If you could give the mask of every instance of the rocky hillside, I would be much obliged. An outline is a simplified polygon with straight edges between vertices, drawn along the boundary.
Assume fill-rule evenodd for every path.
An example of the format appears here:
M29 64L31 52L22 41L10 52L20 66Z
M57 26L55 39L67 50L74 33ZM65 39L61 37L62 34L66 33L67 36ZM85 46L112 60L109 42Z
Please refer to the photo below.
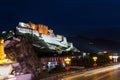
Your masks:
M71 51L76 52L76 50L78 51L73 45L71 42L68 42L66 37L62 35L56 34L54 33L52 29L49 29L49 27L41 24L36 24L29 22L30 23L19 22L19 23L14 30L7 31L3 31L2 33L2 37L3 35L4 39L7 39L13 37L15 35L20 35L24 36L29 40L30 40L32 45L40 49L40 51L45 52L45 51L48 52L66 52Z
M38 75L38 72L39 72L41 67L40 65L41 65L39 62L39 58L38 58L36 53L35 52L31 43L29 42L31 41L26 40L28 39L22 36L15 36L17 37L13 37L5 41L5 52L8 58L13 59L11 60L16 60L19 64L20 62L21 69L23 72L24 73L32 73L34 75ZM39 70L39 71L38 71L35 70Z

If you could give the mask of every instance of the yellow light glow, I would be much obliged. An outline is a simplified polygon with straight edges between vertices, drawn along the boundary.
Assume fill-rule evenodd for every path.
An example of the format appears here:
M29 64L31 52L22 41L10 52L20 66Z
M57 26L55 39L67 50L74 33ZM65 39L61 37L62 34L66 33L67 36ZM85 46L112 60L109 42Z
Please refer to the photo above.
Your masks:
M8 59L4 59L6 58L6 54L4 52L4 40L2 39L0 39L0 64L11 63L12 63L12 61Z
M67 57L65 60L66 65L67 64L70 64L71 59Z
M0 60L0 64L4 64L5 62L5 60Z
M93 60L96 61L97 59L97 57L93 57Z
M112 60L113 56L109 56L109 59Z
M3 60L5 58L4 51L4 40L2 38L0 41L0 60Z

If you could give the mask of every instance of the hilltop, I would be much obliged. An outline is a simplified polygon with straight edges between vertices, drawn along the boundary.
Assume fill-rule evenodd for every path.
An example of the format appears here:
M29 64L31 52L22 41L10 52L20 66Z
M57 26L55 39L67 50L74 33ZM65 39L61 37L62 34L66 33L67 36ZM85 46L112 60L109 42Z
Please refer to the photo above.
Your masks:
M63 52L74 51L72 52L76 51L80 51L78 50L74 47L72 43L68 42L66 37L62 35L57 35L59 34L55 35L53 31L54 30L49 29L48 26L41 24L34 24L30 22L31 23L26 23L20 22L16 28L12 30L5 32L7 31L3 31L2 34L3 38L7 40L8 39L12 38L12 37L20 35L20 36L24 36L26 38L31 42L32 46L36 47L38 49L36 50L43 53L50 52L61 53Z

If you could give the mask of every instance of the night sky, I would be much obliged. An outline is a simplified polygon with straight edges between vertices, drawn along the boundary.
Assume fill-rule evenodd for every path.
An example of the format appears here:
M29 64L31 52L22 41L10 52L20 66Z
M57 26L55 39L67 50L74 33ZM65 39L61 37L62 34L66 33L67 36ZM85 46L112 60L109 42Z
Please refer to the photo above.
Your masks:
M93 38L96 37L100 37L109 39L118 40L120 41L120 0L0 0L0 32L2 32L4 30L9 30L16 27L19 21L25 22L29 22L30 21L34 23L41 23L49 26L49 28L53 29L56 34L61 34L67 36L72 36L81 35Z

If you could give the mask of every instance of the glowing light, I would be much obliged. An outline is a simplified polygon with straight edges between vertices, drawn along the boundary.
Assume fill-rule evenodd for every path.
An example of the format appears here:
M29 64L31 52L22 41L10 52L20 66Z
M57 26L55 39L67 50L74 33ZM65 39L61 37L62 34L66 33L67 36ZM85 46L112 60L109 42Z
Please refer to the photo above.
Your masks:
M11 63L12 63L12 61L8 59L4 59L6 58L6 54L4 52L4 40L2 38L0 41L0 64Z
M120 56L113 56L114 62L118 62L118 57Z
M0 41L0 60L3 60L5 58L4 53L4 40L2 38Z
M107 51L103 51L103 53L107 53Z
M113 58L118 58L120 56L113 56Z
M96 61L97 59L97 57L93 57L93 60Z
M113 56L112 57L110 54L109 59L112 60Z
M67 64L70 64L71 59L67 57L65 60L66 65Z
M4 64L5 62L5 60L0 60L0 64Z

